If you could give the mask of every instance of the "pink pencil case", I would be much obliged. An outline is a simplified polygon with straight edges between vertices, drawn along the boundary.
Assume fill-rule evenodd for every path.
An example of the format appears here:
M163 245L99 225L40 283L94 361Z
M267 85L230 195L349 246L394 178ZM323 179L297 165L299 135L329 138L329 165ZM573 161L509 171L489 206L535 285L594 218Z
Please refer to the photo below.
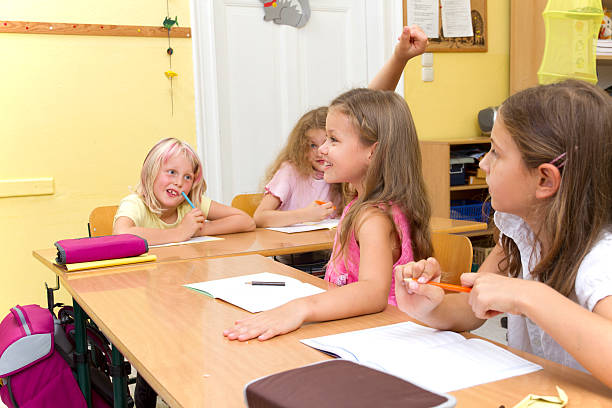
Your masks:
M106 236L74 239L67 239L58 241L54 244L58 250L56 261L59 264L68 264L120 258L138 256L148 251L148 243L144 238L131 234L107 235Z

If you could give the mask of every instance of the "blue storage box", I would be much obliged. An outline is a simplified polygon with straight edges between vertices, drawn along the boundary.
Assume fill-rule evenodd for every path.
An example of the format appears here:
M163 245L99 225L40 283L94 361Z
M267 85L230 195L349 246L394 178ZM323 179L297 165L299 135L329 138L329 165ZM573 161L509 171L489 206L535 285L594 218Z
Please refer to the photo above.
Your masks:
M450 215L451 219L475 221L478 222L488 222L491 206L490 201L484 202L473 200L451 200Z

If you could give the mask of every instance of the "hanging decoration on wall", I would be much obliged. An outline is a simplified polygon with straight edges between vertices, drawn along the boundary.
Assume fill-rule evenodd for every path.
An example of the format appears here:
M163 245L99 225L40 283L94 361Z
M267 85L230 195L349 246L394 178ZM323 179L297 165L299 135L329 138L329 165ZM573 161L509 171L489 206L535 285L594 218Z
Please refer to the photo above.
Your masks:
M274 0L270 1L266 0L260 0L264 7L264 21L272 21L276 24L283 25L289 25L298 28L305 26L309 19L311 14L309 0ZM300 5L301 11L297 8L296 2Z
M171 19L169 15L169 9L168 0L166 0L167 6L167 14L165 18L162 23L163 27L167 30L168 46L166 52L169 57L169 70L165 71L165 75L170 81L171 110L172 117L174 112L173 93L173 79L178 77L178 73L172 70L172 56L174 52L173 48L171 47L170 34L173 26L178 26L178 18Z

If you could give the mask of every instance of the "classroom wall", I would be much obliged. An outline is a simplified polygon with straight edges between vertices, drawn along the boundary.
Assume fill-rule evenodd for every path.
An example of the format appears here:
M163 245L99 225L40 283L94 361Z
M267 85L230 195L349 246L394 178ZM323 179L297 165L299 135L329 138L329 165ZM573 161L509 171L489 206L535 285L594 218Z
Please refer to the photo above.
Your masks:
M87 236L87 221L90 211L96 206L117 204L137 182L142 161L149 148L162 137L176 136L196 145L191 39L172 39L172 68L180 75L174 82L174 116L171 115L170 84L164 73L168 69L167 38L153 38L10 34L0 32L0 48L2 52L0 100L0 128L2 144L0 152L0 181L53 176L55 193L49 196L0 197L0 251L2 262L0 274L0 319L16 304L46 304L43 281L54 284L55 275L32 257L32 249L50 248L59 239ZM25 21L114 24L160 26L166 14L166 1L124 0L93 1L89 0L68 0L62 1L30 0L16 1L0 0L2 19ZM190 26L189 0L169 0L170 16L177 16L181 27ZM63 292L56 300L69 301L67 293Z
M478 111L489 106L497 106L509 96L509 54L510 0L487 1L488 29L488 53L470 52L434 53L434 82L421 82L421 62L419 57L407 64L405 75L405 98L411 108L420 140L429 140L455 138L459 139L472 137L480 135L477 120Z

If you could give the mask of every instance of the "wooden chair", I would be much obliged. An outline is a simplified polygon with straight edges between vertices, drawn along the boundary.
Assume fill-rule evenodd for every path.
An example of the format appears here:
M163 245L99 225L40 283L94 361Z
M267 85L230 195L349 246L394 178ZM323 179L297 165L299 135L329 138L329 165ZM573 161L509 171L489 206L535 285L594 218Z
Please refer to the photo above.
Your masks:
M433 233L432 234L432 242L434 250L434 256L440 264L442 272L441 282L460 284L460 277L462 273L466 273L471 271L473 252L471 241L466 236L443 233Z
M115 213L117 212L118 206L104 206L96 208L90 213L88 227L90 237L94 237L108 235L112 235L113 224Z
M238 194L232 199L231 206L239 209L245 212L252 217L256 209L261 201L263 197L263 193L252 193L250 194Z

